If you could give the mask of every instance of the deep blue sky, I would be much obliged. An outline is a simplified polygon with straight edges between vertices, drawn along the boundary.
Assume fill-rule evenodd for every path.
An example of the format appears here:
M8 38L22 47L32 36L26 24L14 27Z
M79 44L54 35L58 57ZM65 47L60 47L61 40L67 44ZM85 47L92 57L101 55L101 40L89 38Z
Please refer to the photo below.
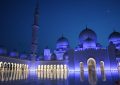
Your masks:
M40 26L39 33L39 52L43 52L43 49L47 46L50 48L54 49L56 45L56 41L62 34L63 33L68 39L72 48L76 47L78 43L78 36L81 31L82 30L87 26L95 31L98 37L98 42L100 42L104 47L108 45L108 37L111 32L112 32L114 28L115 30L120 32L120 0L40 0L40 15L39 22ZM10 51L14 49L16 49L20 52L28 52L31 47L31 35L33 20L33 15L36 2L35 0L0 0L0 44Z

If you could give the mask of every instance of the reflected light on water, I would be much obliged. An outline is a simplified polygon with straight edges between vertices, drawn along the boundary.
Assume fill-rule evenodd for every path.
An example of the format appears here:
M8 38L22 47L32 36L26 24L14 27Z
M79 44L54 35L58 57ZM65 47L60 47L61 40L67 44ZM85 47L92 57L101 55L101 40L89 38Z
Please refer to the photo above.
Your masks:
M10 70L5 68L5 69L0 71L0 81L6 81L17 80L21 80L29 78L28 77L28 70L19 70L21 69L17 70Z
M47 79L54 80L59 79L57 80L62 79L67 79L68 73L67 66L65 65L38 65L37 75L39 79ZM44 68L43 69L43 67L44 67Z
M120 62L118 62L118 64L117 68L119 77L120 77Z
M37 76L37 78L40 80L53 80L57 81L56 80L60 81L69 80L68 77L68 72L70 77L71 73L72 72L68 71L68 67L69 66L61 64L59 65L38 65L37 69L31 72L31 71L32 70L28 69L28 65L24 64L9 63L8 61L8 63L4 62L5 63L1 62L0 63L0 82L6 83L4 82L9 81L24 80L28 79L28 74L31 74L32 72L36 75L32 75L32 77ZM105 61L100 61L100 63L99 72L96 67L96 62L93 58L89 58L87 62L87 67L86 67L85 69L85 64L82 62L80 62L79 66L80 65L78 69L79 69L79 71L77 77L79 74L79 78L81 82L82 83L87 81L85 80L87 80L89 84L87 85L97 85L97 84L99 80L96 79L100 77L97 76L100 72L102 81L106 81L106 76L108 75L105 69L104 62ZM117 71L119 74L120 77L120 63L118 63L117 70L114 71ZM75 72L73 72L73 75L77 73ZM88 78L85 76L88 75ZM87 72L86 69L86 68L87 68ZM37 72L37 75L36 74Z
M18 80L27 79L28 77L28 65L24 64L8 63L10 62L6 63L7 62L2 63L4 62L0 62L0 81L5 81Z

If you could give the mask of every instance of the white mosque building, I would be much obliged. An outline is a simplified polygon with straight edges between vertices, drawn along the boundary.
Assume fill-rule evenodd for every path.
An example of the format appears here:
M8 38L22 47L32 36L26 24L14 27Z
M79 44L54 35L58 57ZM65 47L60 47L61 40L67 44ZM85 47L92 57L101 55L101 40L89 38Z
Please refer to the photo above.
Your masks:
M76 71L80 71L80 65L83 65L85 70L87 70L89 63L91 66L91 64L95 65L96 69L98 69L102 66L100 65L104 65L105 69L108 70L113 69L117 69L118 65L119 65L120 51L120 33L115 31L110 34L108 38L109 44L106 48L103 48L101 44L97 42L97 36L95 32L91 29L87 27L81 32L80 31L79 38L79 42L75 49L69 48L69 42L67 38L63 36L62 36L58 39L56 44L56 48L53 53L50 53L50 49L46 48L45 50L44 48L44 61L58 61L60 62L65 61L65 64L66 62L68 66L72 71L72 69Z

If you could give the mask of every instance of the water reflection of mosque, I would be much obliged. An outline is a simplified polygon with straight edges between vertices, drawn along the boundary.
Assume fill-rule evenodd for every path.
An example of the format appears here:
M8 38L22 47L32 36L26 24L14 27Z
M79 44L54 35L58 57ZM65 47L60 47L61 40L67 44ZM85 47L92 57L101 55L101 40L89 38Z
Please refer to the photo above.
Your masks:
M68 74L68 70L66 65L62 66L64 65L57 65L57 68L56 65L46 65L48 66L45 65L43 70L43 65L39 66L41 65L39 65L37 73L38 73L38 78L41 79L51 79L49 80L56 79L54 80L59 79L67 79Z
M27 79L28 77L28 69L16 68L18 69L14 68L10 67L12 68L1 68L0 71L0 81L3 81L1 82L6 81L19 80Z

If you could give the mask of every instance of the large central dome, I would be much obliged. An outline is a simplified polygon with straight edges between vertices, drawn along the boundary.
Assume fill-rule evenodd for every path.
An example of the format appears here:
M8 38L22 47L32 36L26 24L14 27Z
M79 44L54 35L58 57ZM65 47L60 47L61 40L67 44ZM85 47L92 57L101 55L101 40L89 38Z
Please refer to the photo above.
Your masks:
M89 38L96 42L97 41L97 37L95 32L92 30L86 27L86 29L84 29L81 33L80 31L79 37L80 43L84 43L82 42Z

